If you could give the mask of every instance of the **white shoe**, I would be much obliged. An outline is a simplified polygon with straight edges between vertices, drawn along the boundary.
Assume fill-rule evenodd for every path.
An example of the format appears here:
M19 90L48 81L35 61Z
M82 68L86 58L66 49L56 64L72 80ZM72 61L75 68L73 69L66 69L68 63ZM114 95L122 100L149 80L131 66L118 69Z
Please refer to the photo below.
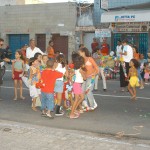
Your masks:
M98 106L95 100L94 103L94 107L93 107L95 110Z

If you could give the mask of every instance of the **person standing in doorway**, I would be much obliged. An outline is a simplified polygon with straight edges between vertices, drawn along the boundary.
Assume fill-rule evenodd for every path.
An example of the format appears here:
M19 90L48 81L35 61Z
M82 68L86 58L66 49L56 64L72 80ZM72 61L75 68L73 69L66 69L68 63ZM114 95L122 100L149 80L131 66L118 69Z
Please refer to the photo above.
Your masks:
M116 54L117 58L120 59L121 55L120 57L120 53L121 53L123 48L122 44L120 40L117 41Z
M33 39L30 40L30 45L26 50L26 58L29 59L33 57L35 57L33 56L37 53L41 53L43 55L44 54L37 46L36 48L35 40Z
M108 43L107 44L107 40L108 39L104 38L102 43L101 46L101 52L103 56L109 55L110 47Z
M54 59L55 58L55 54L54 47L53 49L54 44L52 40L49 41L49 46L47 48L46 52L48 55L49 59Z
M96 52L94 51L99 47L99 43L97 42L96 38L93 38L93 42L91 43L92 53L92 54ZM83 48L82 46L81 48Z

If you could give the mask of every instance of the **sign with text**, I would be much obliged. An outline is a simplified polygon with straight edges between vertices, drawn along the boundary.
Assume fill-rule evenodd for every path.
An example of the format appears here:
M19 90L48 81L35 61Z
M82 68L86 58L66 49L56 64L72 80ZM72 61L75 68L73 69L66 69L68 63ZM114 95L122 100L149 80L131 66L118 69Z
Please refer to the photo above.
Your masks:
M96 29L95 32L95 37L99 37L97 38L102 37L111 37L111 31L108 29Z
M136 17L134 16L136 15L118 15L116 16L115 17L115 22L134 22Z
M132 32L130 33L135 32L133 33L138 32L148 32L149 30L149 23L147 22L127 22L129 23L125 22L127 23L111 23L111 28L113 32Z

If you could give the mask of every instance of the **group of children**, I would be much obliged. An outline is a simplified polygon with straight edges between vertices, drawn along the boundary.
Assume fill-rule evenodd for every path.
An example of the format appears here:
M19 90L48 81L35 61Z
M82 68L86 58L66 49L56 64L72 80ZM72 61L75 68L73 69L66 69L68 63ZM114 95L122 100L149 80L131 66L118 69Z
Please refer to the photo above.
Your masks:
M32 109L37 112L36 104L38 100L41 104L42 116L53 118L51 112L55 111L55 116L62 116L64 113L61 108L62 102L65 108L70 110L69 116L71 119L78 118L81 113L83 113L83 109L82 104L85 95L87 94L88 90L83 91L82 86L83 83L86 79L85 73L86 71L85 65L85 61L83 57L77 53L72 53L72 63L68 64L66 60L64 55L60 53L53 59L49 59L46 54L42 55L41 53L36 53L33 58L27 59L23 58L21 53L18 49L15 54L15 60L12 61L12 77L14 81L14 100L18 100L17 87L18 82L20 86L20 99L25 99L22 93L22 81L23 77L26 77L28 82L29 92L32 99ZM129 82L128 89L132 96L131 99L136 99L136 86L139 86L139 82L142 90L144 87L143 83L138 81L140 80L142 81L142 75L145 80L145 84L148 84L149 77L150 73L150 69L148 64L142 56L142 53L138 62L135 58L130 61L130 65L129 74L125 76ZM121 60L120 61L122 64Z
M81 112L83 114L83 108L81 104L84 99L84 93L85 93L82 89L82 84L84 80L86 80L85 74L84 61L83 57L76 53L72 53L72 63L68 65L64 55L60 53L53 59L49 59L47 55L45 54L36 53L33 58L31 58L28 60L22 57L21 51L16 51L15 56L15 60L12 61L12 77L14 81L15 89L14 91L15 95L14 100L17 100L17 84L20 83L20 99L25 99L22 94L22 76L28 78L28 84L30 97L32 98L32 109L37 112L36 104L40 99L42 115L51 119L54 118L51 112L55 112L55 116L61 116L65 113L61 110L61 106L63 103L65 108L70 110L69 115L70 119L78 118Z

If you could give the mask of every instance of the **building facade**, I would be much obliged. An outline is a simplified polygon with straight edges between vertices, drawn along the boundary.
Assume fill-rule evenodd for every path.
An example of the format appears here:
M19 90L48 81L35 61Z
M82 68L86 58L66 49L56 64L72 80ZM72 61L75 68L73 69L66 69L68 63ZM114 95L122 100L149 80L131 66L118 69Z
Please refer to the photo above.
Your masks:
M135 5L146 3L150 2L150 0L108 0L108 7L109 9L118 7L122 7L126 6Z
M64 53L69 60L71 55L71 54L75 49L75 28L77 19L76 4L74 3L56 3L58 4L52 3L54 4L49 4L27 5L20 5L0 6L0 37L4 38L7 43L12 51L14 56L15 51L25 44L29 44L29 39L34 38L37 42L37 46L43 51L45 51L48 44L48 42L51 38L54 42L54 47L55 51L60 51Z
M111 49L114 50L115 50L117 45L117 41L120 40L126 39L130 42L129 43L136 45L138 48L139 52L144 54L145 58L147 58L147 52L149 51L150 39L150 9L149 11L150 4L150 0L125 0L127 1L121 0L113 0L113 2L110 0L108 2L109 5L108 10L101 14L101 22L99 23L110 23L109 28L112 32L111 41Z

